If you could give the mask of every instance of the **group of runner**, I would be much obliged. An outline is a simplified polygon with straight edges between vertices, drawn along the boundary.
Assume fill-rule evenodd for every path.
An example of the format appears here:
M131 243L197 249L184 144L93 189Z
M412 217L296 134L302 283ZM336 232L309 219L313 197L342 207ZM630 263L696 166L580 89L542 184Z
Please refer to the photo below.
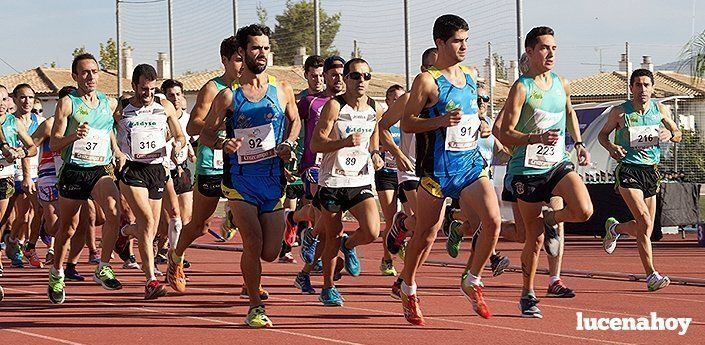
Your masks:
M522 317L542 317L534 283L541 247L547 252L551 275L547 295L568 298L576 295L560 278L564 239L563 222L586 222L593 212L591 200L566 150L566 132L570 133L578 164L588 165L590 157L581 138L577 116L571 105L569 83L553 72L557 46L552 28L534 27L526 36L520 74L497 118L487 111L490 100L474 69L461 65L468 53L468 22L455 15L444 15L435 20L433 31L435 46L422 54L421 70L408 93L398 84L387 89L384 107L368 95L373 68L363 59L311 56L303 64L308 88L295 96L291 85L267 73L271 31L258 23L243 27L221 43L220 54L225 73L202 86L191 114L185 111L182 83L169 79L158 86L155 68L145 64L135 67L132 77L133 96L115 100L98 91L99 65L91 54L76 55L71 67L76 88L62 91L54 116L45 121L31 112L35 93L28 84L20 84L12 92L16 113L7 114L8 90L0 85L1 146L4 158L0 172L0 211L16 211L7 241L14 265L23 238L30 265L39 267L35 248L40 226L25 214L41 214L43 231L53 237L48 296L52 303L63 303L66 297L65 280L78 276L75 265L92 229L102 225L100 254L93 279L109 291L123 288L110 265L113 250L129 263L133 237L137 242L145 283L145 300L164 296L168 291L157 279L156 261L167 262L166 282L175 292L187 292L185 249L209 230L209 222L222 196L229 200L221 236L231 239L237 229L244 243L240 264L244 282L241 296L250 300L246 323L251 327L272 327L263 302L268 296L261 283L263 261L295 262L290 250L299 237L303 267L293 281L303 294L318 294L318 300L325 306L344 306L344 298L335 285L343 269L353 278L362 272L357 248L384 236L380 272L386 276L397 276L393 254L403 259L403 268L391 287L391 296L400 299L406 320L415 325L424 325L416 277L442 227L447 235L446 250L456 258L464 235L471 239L471 252L459 286L477 314L488 319L492 314L483 296L483 271L488 261L495 277L510 264L495 248L499 237L525 244L520 258L523 281L519 302ZM634 70L629 81L633 98L612 109L598 140L618 162L616 187L635 217L629 222L607 219L603 250L612 254L621 233L636 237L650 292L667 286L670 281L655 270L649 237L653 228L661 141L679 142L681 135L667 108L651 99L654 76L647 70ZM501 200L511 203L515 220L503 222L490 168L496 152L509 155ZM344 233L342 219L346 211L358 221L357 230ZM312 286L310 274L320 270L324 280L319 292ZM195 160L194 182L186 162ZM386 222L382 229L375 194Z

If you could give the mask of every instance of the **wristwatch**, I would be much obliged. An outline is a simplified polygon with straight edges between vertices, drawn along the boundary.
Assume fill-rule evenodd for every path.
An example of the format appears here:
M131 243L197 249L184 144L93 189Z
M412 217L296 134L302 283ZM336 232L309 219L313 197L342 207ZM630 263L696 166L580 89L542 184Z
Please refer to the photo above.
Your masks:
M582 146L585 149L586 148L583 142L581 141L577 141L579 142L575 142L574 147L577 148L578 146Z

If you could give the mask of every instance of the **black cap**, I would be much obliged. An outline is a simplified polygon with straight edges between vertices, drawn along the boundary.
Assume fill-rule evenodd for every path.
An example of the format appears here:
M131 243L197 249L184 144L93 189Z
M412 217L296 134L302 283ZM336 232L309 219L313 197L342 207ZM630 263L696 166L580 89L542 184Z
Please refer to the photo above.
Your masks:
M323 67L323 71L325 72L330 69L333 68L343 68L346 61L341 57L336 55L329 57L325 59Z

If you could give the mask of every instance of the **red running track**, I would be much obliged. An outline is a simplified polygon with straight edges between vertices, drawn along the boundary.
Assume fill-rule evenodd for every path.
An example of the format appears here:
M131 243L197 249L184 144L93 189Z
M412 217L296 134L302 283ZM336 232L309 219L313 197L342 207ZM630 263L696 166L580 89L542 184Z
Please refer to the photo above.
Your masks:
M183 344L206 343L309 344L329 343L350 344L397 344L403 342L426 344L519 344L590 344L701 343L705 332L705 287L674 285L655 293L646 292L645 283L614 279L593 279L581 277L563 277L564 282L578 293L574 299L557 299L544 297L548 276L537 276L537 289L545 319L525 319L520 317L517 304L521 283L521 273L508 272L498 277L485 277L485 296L494 315L490 320L476 316L458 289L460 268L424 266L418 277L419 295L427 323L425 327L413 327L403 319L401 304L388 295L394 278L381 276L378 269L381 252L381 241L359 249L364 273L355 279L345 275L338 286L346 301L344 308L321 307L316 295L302 295L293 286L294 275L300 268L299 264L265 263L263 283L271 294L266 308L276 327L264 330L252 330L243 326L248 302L238 297L242 280L239 267L240 253L190 249L186 256L194 265L187 273L190 279L187 294L179 295L171 291L168 296L155 301L143 301L144 278L140 271L117 268L116 272L125 286L122 291L105 291L93 282L67 283L67 301L62 305L51 305L46 296L47 271L36 269L11 269L6 264L5 275L0 280L6 291L6 297L0 304L0 338L3 344ZM642 273L633 240L621 241L614 255L605 255L597 240L584 237L568 237L564 268ZM576 331L576 311L587 317L643 317L654 311L661 317L692 317L693 321L685 335L679 336L676 331ZM691 235L685 242L673 236L655 245L656 264L663 274L705 278L705 248L697 247ZM501 241L498 248L511 258L513 266L519 264L520 246ZM445 253L443 240L438 239L430 259L454 262ZM88 277L94 268L83 257L78 270ZM323 279L314 275L313 283L318 291ZM203 237L200 243L212 243L210 238ZM540 266L547 265L543 252ZM397 270L403 265L395 258ZM467 257L468 251L463 251L460 257Z

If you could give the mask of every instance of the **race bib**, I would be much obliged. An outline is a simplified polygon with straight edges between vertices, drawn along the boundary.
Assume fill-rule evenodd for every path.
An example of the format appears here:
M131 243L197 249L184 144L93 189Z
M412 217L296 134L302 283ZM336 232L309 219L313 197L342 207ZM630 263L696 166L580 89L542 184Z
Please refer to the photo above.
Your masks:
M221 149L214 149L213 152L213 165L214 169L223 169L224 165L223 154L223 150Z
M250 128L234 129L234 138L243 138L243 143L237 152L239 164L249 164L259 162L276 156L275 148L276 146L276 141L272 124L272 123Z
M556 145L548 145L540 143L536 144L527 145L524 165L527 167L541 169L550 168L563 160L565 150L564 137L560 137Z
M460 122L458 125L446 128L445 151L464 151L475 148L480 135L479 130L481 122L479 118L476 114L470 115L464 114L461 118Z
M368 162L370 157L369 152L361 147L347 147L340 149L337 153L332 175L335 176L358 176L367 174Z
M316 153L316 154L314 162L315 165L320 166L322 162L323 158L323 154L321 153Z
M110 148L110 132L96 129L90 129L88 135L82 139L76 140L73 144L71 156L72 160L92 164L105 162L109 154Z
M0 178L8 178L15 175L15 167L14 163L10 163L5 160L4 158L0 158Z
M393 170L397 170L397 162L394 156L389 152L385 152L384 157L384 168L387 169Z
M187 158L188 148L188 143L187 146L183 148L180 152L177 153L175 159L176 157L177 164L180 164L184 162Z
M132 132L131 139L131 149L133 158L137 160L149 160L159 158L166 155L166 141L164 133L161 130L155 129L145 130L137 132Z
M651 125L649 126L639 126L629 127L630 147L635 148L645 148L654 146L658 146L660 140L659 135L659 125Z

